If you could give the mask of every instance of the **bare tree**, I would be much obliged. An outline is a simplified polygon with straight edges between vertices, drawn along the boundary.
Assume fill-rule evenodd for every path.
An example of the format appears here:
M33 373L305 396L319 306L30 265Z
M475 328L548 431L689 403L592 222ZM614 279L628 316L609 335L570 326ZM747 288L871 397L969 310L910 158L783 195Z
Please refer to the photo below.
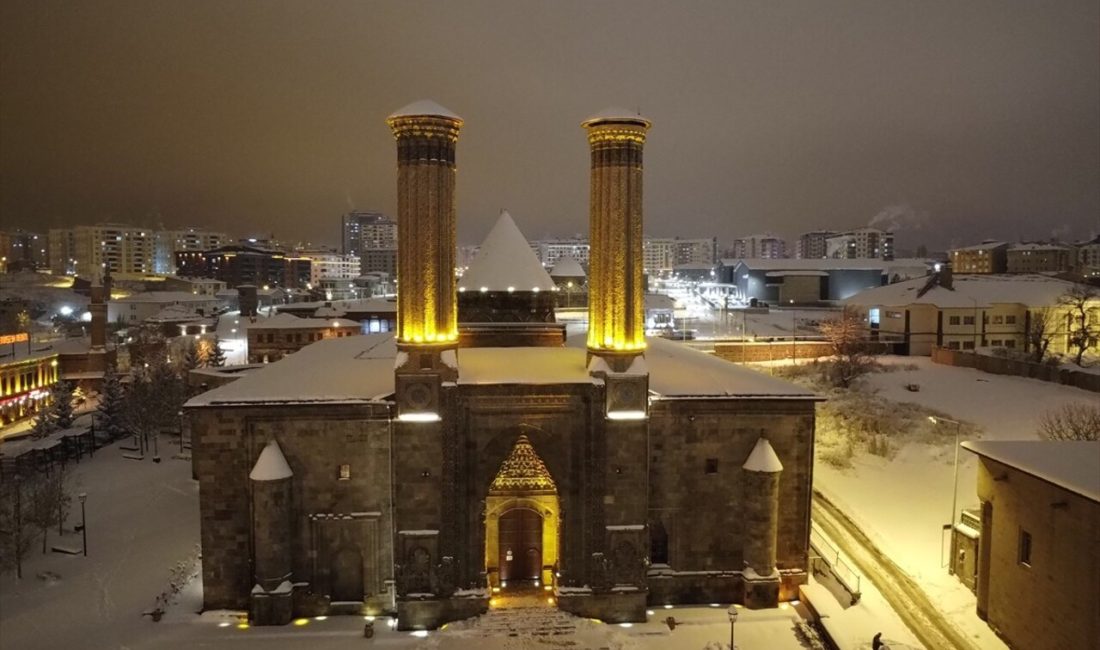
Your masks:
M5 570L15 569L17 579L22 577L22 564L33 543L36 531L27 516L27 495L29 491L25 486L21 476L17 476L0 481L0 569Z
M1037 309L1029 313L1028 329L1025 333L1032 361L1041 364L1057 331L1057 316L1055 310L1045 309Z
M1040 418L1038 432L1041 437L1048 440L1084 440L1093 441L1100 440L1100 405L1082 402L1072 402L1064 404L1061 408L1047 410Z
M1100 323L1097 318L1097 314L1100 310L1100 291L1089 285L1075 284L1059 297L1059 305L1068 308L1067 325L1067 344L1075 353L1075 364L1081 367L1083 357L1090 347L1095 346L1100 334Z
M40 530L42 538L42 554L47 553L48 530L54 525L59 523L58 516L63 513L66 505L72 499L67 493L65 478L62 472L54 472L48 473L36 472L27 478L25 482L28 489L26 493L27 520Z
M859 377L872 369L875 363L867 337L862 315L856 307L846 306L838 319L822 322L820 330L832 349L834 359L826 365L826 377L833 385L847 388Z

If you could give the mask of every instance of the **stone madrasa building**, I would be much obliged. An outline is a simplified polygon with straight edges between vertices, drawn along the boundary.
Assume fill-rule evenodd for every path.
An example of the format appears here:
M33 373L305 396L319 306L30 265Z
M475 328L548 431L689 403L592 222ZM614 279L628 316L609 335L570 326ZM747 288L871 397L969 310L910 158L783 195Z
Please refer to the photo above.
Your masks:
M547 323L537 298L509 295L539 288L500 284L457 291L455 274L455 153L462 119L432 102L417 102L387 118L397 144L400 291L397 332L322 340L256 372L194 398L186 405L199 483L205 607L248 609L255 624L284 624L297 615L396 613L400 629L424 629L487 611L495 593L541 589L549 606L611 622L644 621L647 604L739 602L751 607L771 607L795 597L808 571L815 395L670 341L644 337L642 254L642 152L650 122L626 111L605 111L583 122L591 151L589 322L587 337L567 338L562 324ZM525 313L510 321L485 303L495 292ZM460 324L465 304L492 321Z

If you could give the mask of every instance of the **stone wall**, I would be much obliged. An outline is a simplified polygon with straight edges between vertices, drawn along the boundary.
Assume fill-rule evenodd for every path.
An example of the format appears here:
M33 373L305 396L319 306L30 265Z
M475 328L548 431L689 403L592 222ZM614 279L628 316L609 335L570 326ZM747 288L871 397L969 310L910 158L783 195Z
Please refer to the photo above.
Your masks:
M703 399L695 400L658 400L651 406L649 470L649 525L660 525L667 531L668 567L650 572L655 598L663 597L673 602L710 602L714 594L734 592L740 579L732 573L744 569L743 491L742 468L759 437L766 436L784 466L779 478L779 511L776 565L784 576L781 598L793 598L808 569L809 515L813 460L814 404L808 401ZM722 589L719 577L724 574L730 585ZM671 580L673 585L656 585L657 580Z
M392 610L392 546L389 409L384 405L342 406L304 406L299 404L258 408L213 407L187 409L193 438L193 462L200 485L200 508L205 608L244 608L253 583L249 559L253 554L249 473L267 441L277 439L294 475L291 485L293 582L306 582L306 590L333 600L364 600L368 611L379 612ZM341 479L342 465L347 465L347 479Z
M1100 636L1100 557L1095 550L1100 535L1100 504L1004 465L982 457L978 474L978 494L984 505L981 541L983 566L979 566L978 603L990 626L1013 647L1038 650L1093 647ZM1031 534L1030 566L1019 562L1020 537L1023 530Z
M823 341L788 341L715 343L714 348L714 355L732 362L759 362L790 359L813 359L830 356L834 353L828 343Z

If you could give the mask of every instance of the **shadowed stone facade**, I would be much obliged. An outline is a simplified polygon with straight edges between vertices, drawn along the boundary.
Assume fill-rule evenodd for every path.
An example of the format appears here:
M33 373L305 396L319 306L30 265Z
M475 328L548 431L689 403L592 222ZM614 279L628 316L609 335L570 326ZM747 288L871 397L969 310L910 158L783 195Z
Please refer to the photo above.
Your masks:
M422 291L408 329L318 342L237 381L200 395L187 404L200 490L205 607L250 609L255 624L280 624L295 616L333 612L396 613L400 629L426 629L486 611L495 592L522 587L546 590L561 609L611 622L644 621L647 604L730 602L765 608L794 597L807 576L815 396L789 384L661 339L644 339L637 316L641 286L631 280L600 282L593 275L594 306L604 314L600 341L581 335L569 337L545 323L512 323L451 335L453 295L440 297L440 287L402 282L402 292ZM641 235L641 148L648 121L607 113L586 122L598 171L593 176L607 250L603 275L614 276L612 259L631 255ZM419 103L397 115L403 197L426 177L450 195L459 118L435 105ZM442 249L454 249L446 216L454 209L428 201L416 227L434 228ZM444 144L403 142L407 130L418 138L444 137ZM272 473L271 449L277 449L286 468ZM417 164L446 167L445 173L419 174Z

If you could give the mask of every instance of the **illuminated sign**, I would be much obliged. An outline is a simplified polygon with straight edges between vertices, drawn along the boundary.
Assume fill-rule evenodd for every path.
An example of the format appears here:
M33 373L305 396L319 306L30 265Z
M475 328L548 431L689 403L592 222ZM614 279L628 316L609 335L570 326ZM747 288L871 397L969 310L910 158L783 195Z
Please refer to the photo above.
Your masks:
M18 333L20 334L0 335L0 344L11 344L23 342L27 342L29 339L29 333Z

